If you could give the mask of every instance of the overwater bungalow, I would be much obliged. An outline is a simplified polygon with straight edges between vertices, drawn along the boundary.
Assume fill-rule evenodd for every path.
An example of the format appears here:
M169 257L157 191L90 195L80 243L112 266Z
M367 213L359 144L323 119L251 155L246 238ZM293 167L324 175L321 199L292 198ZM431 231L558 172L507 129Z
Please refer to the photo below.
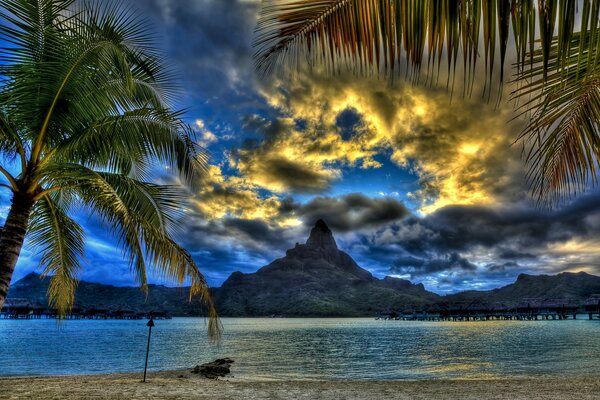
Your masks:
M9 319L38 319L42 317L45 307L39 303L30 301L26 299L7 299L5 302L0 314L0 318Z
M381 312L377 315L376 320L393 320L398 319L398 313L395 311L384 311L386 312Z
M418 320L419 316L421 312L417 307L410 305L403 308L399 314L400 318L404 320Z
M429 306L424 310L426 320L438 320L441 318L441 314L443 310L441 306L438 304L434 304Z
M129 320L140 319L142 318L138 318L138 314L135 311L127 309L119 309L111 312L111 316L115 319L120 319Z
M111 317L109 308L97 307L93 307L86 309L83 313L83 317L89 319L108 319Z
M600 294L595 294L586 300L586 301L584 305L584 309L585 311L588 315L590 320L593 319L594 315L597 315L598 318L600 318Z
M168 319L172 319L172 317L165 311L152 311L148 313L148 318L158 319L159 320L164 319L164 320Z
M79 307L75 306L68 315L63 318L68 319L84 319L105 320L109 319L138 320L149 318L152 316L155 319L171 319L171 317L166 311L158 310L147 313L129 309L123 308L112 310L104 306L101 305L97 306L90 306L84 310ZM0 319L53 319L58 317L57 310L27 299L7 299L0 313Z
M30 316L32 312L32 307L30 302L26 299L6 299L4 305L2 309L2 318L14 319L21 318L26 318L26 316Z
M570 315L576 320L576 315L580 305L572 299L545 299L540 302L535 311L536 315L546 319L568 319Z
M562 319L576 319L578 312L583 310L583 306L572 299L556 299L528 298L516 303L494 302L490 303L478 301L452 302L440 302L424 308L411 305L404 306L397 314L389 311L379 314L378 319L421 320L419 321L432 320L457 321L515 320ZM600 295L595 295L586 302L589 315L598 313L600 318Z

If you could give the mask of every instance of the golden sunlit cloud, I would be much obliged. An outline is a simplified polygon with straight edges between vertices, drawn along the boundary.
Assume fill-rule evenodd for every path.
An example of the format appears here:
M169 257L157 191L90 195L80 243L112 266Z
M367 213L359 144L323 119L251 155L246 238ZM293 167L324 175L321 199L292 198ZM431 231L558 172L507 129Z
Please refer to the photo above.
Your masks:
M259 195L256 185L250 183L247 179L234 176L224 176L220 167L211 165L204 183L204 188L195 199L193 203L197 211L205 218L211 220L217 220L227 217L246 219L258 219L276 224L282 227L299 225L300 221L292 217L282 216L281 211L282 202L280 198L274 195L265 198Z
M340 173L336 166L343 165L377 168L381 165L373 157L391 151L391 160L400 166L411 170L419 176L423 189L409 195L421 203L421 212L429 213L448 205L492 204L509 185L514 171L521 168L518 152L510 146L518 129L509 124L511 104L498 108L478 100L460 99L451 104L446 91L414 87L403 84L392 86L386 81L362 79L342 76L331 79L315 74L306 74L292 82L286 82L285 90L280 90L275 82L261 91L270 105L278 109L290 119L305 121L312 130L321 129L320 135L292 130L277 138L275 143L246 151L239 168L261 186L278 191L291 189L270 173L247 168L272 157L284 155L287 162L304 166L311 172L327 179L337 178ZM353 110L362 118L362 126L356 134L343 140L335 121L344 110Z
M600 254L600 241L596 240L581 240L573 239L563 243L558 243L549 247L551 251L556 254Z
M451 104L446 91L400 84L392 86L386 81L362 79L346 76L329 79L318 74L307 74L287 83L284 89L275 81L263 87L261 93L269 104L280 112L279 118L267 119L255 114L244 118L246 129L265 136L232 151L227 160L229 169L235 174L225 177L220 166L211 166L207 187L200 195L197 207L207 219L220 219L226 217L264 220L280 226L299 224L298 217L281 214L282 197L294 193L318 194L328 190L343 177L344 168L378 169L382 166L377 156L383 156L399 166L411 171L418 177L420 188L414 192L402 194L416 203L423 215L451 205L491 205L511 195L511 191L523 191L520 184L515 185L515 177L522 176L523 166L519 160L518 150L510 146L518 129L506 123L510 118L511 105L495 108L478 100L458 99ZM201 135L201 144L208 145L218 140L201 119L195 124ZM345 131L339 122L340 116L349 111L358 117L358 122Z

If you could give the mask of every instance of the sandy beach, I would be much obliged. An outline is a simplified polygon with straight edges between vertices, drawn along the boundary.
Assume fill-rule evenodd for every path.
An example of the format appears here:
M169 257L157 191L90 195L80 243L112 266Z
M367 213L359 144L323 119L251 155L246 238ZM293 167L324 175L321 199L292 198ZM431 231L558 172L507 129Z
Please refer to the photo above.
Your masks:
M0 378L0 399L207 399L282 399L332 399L339 400L362 399L499 399L562 399L592 400L600 398L600 379L596 377L564 379L560 378L520 379L398 381L252 381L231 379L219 380L202 379L182 371L173 371L149 374L147 383L142 383L140 374L119 374L82 376L31 378Z

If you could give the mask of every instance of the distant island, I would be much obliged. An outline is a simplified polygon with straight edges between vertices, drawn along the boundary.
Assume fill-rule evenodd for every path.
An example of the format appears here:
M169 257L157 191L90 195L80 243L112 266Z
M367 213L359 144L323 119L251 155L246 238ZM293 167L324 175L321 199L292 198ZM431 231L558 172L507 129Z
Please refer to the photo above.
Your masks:
M553 276L544 275L536 276L521 274L513 284L489 291L469 291L443 296L427 291L422 284L414 284L407 280L390 277L379 279L361 267L347 254L338 248L332 232L324 221L318 220L305 244L299 244L287 251L285 256L251 274L235 272L218 288L213 289L220 316L245 317L276 316L289 317L353 317L374 316L381 312L421 309L439 304L450 304L454 303L471 304L493 303L516 304L525 300L548 301L566 301L583 305L592 295L600 293L600 277L584 273L563 273ZM202 316L205 310L198 301L188 302L186 288L173 288L150 284L148 298L136 287L120 287L82 281L76 290L76 307L81 310L90 309L111 310L115 312L136 313L160 312L175 316ZM18 300L45 306L48 281L37 274L31 273L11 286L7 302Z

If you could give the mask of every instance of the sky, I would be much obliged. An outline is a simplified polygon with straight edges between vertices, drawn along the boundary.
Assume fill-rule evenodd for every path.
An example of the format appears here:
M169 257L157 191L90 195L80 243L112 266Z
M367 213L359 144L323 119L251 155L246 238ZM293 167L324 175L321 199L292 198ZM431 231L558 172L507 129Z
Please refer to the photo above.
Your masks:
M496 288L514 281L519 274L553 274L567 271L600 274L600 191L593 189L554 210L542 209L531 200L525 181L526 166L521 158L521 146L513 144L526 121L512 119L513 105L506 96L498 103L483 101L480 95L450 97L445 88L418 87L406 82L341 74L332 77L316 69L289 76L258 78L253 65L251 44L259 6L257 0L137 0L133 3L154 27L169 65L177 71L183 92L176 107L186 108L186 120L195 128L199 142L210 153L210 169L199 192L190 193L185 215L178 225L177 240L191 252L211 286L219 286L233 271L252 272L278 258L297 242L304 242L314 221L322 217L332 229L339 246L378 278L390 275L421 283L429 290L439 293ZM105 228L93 216L80 213L75 217L87 230L85 269L79 277L84 280L121 285L133 284L128 265ZM15 280L36 269L39 259L35 250L26 243L14 275ZM173 183L176 178L165 168L157 168L156 182ZM8 194L0 191L0 221L7 214Z

